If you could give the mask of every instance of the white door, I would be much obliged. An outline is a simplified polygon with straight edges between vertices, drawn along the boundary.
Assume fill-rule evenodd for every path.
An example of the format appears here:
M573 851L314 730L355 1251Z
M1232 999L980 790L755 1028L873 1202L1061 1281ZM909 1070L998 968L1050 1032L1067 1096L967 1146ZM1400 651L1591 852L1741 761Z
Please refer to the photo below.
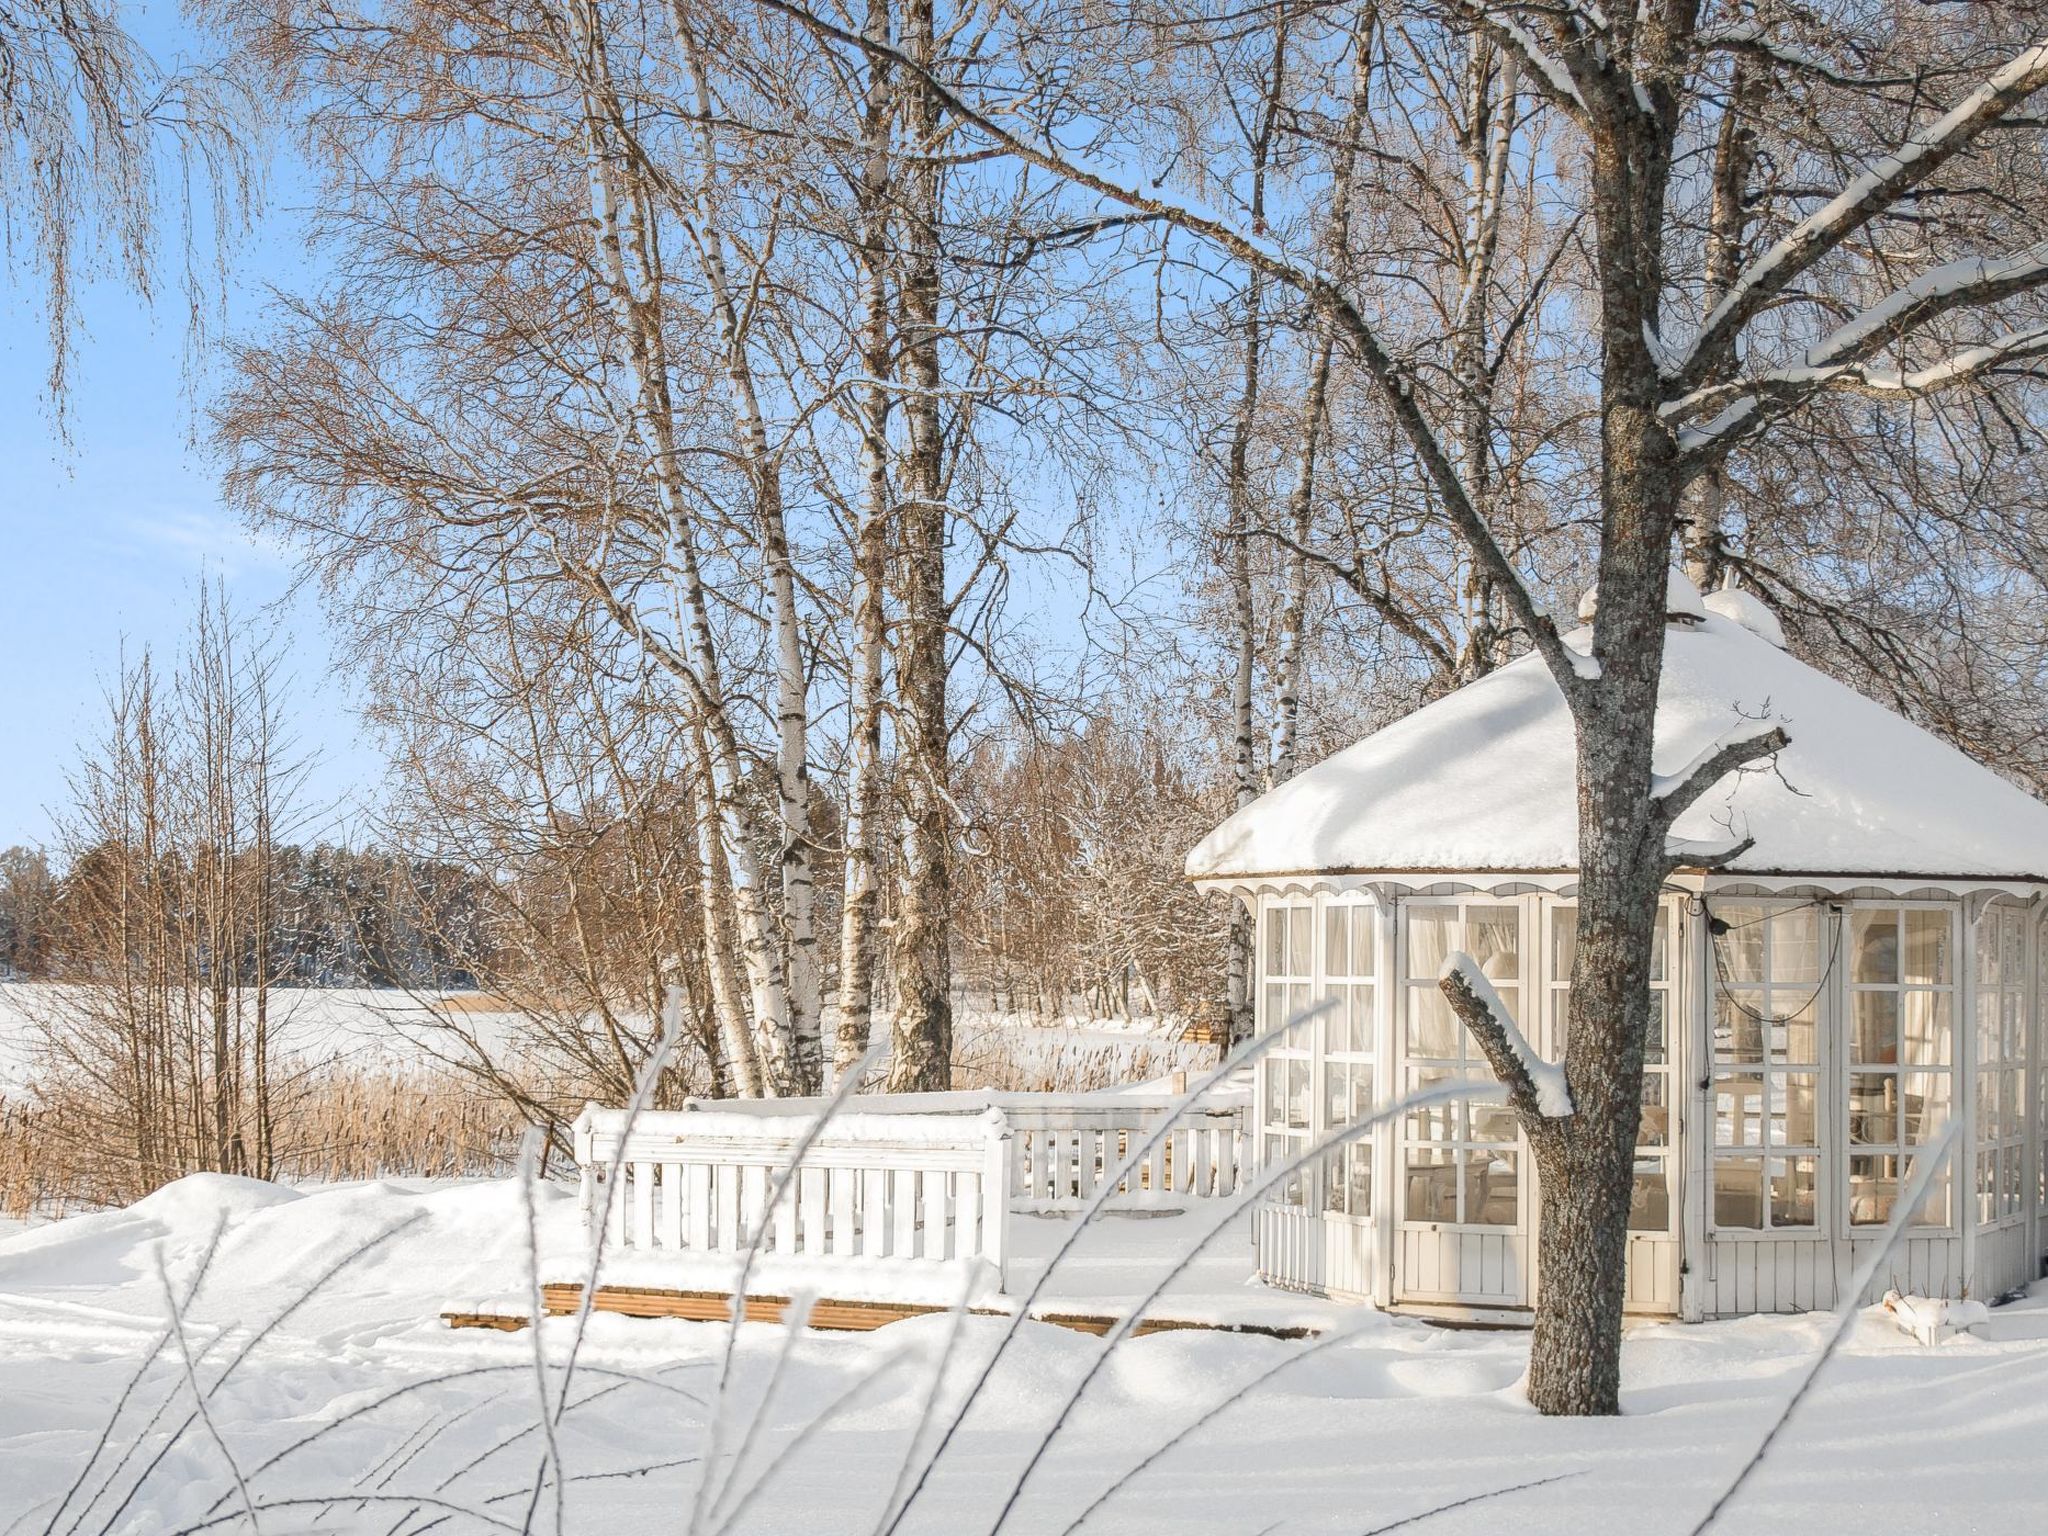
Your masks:
M1533 1267L1529 1158L1511 1111L1502 1105L1447 1104L1409 1113L1395 1129L1393 1290L1395 1302L1517 1309L1529 1305ZM1438 972L1446 955L1460 949L1477 960L1517 1019L1524 1018L1536 907L1533 898L1466 897L1404 899L1399 908L1395 1057L1401 1095L1453 1078L1490 1078L1486 1062L1438 988Z

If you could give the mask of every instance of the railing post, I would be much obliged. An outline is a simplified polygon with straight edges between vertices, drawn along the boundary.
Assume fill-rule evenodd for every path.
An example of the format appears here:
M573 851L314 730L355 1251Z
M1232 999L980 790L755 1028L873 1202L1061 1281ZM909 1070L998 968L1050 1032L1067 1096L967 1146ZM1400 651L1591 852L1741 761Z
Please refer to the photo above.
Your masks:
M982 1194L983 1253L996 1270L999 1291L1008 1293L1007 1267L1011 1213L1011 1128L1004 1111L991 1109L988 1138L983 1161Z

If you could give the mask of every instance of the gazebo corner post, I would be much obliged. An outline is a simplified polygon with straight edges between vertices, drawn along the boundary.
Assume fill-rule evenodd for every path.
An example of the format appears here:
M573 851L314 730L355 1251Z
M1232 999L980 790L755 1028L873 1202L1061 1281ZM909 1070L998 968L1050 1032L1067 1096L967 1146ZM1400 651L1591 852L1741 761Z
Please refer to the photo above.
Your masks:
M1960 935L1956 961L1956 984L1950 1024L1953 1071L1950 1090L1956 1134L1949 1156L1950 1214L1956 1230L1958 1291L1968 1296L1977 1282L1977 1173L1979 1130L1977 1123L1978 1026L1977 1019L1978 994L1981 987L1977 953L1979 925L1992 908L1990 897L1981 893L1974 899L1966 893L1958 903Z

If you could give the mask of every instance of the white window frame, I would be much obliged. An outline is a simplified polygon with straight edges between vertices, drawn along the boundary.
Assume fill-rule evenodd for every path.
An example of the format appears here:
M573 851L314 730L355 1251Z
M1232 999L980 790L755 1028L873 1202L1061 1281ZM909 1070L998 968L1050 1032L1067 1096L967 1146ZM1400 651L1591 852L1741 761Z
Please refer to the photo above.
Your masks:
M1476 1108L1510 1116L1508 1109L1460 1104L1434 1106L1423 1114L1452 1116L1453 1135L1445 1139L1416 1138L1409 1133L1414 1114L1402 1116L1392 1130L1392 1172L1397 1190L1392 1215L1398 1228L1493 1234L1531 1231L1534 1164L1519 1125L1511 1141L1473 1136L1471 1116ZM1415 994L1436 988L1437 978L1410 975L1409 938L1416 910L1456 908L1461 930L1469 924L1464 912L1473 908L1511 909L1517 912L1517 978L1499 984L1514 991L1510 1006L1523 1024L1542 991L1538 949L1537 896L1495 896L1480 891L1446 895L1421 895L1402 898L1394 974L1387 983L1395 993L1393 1059L1400 1063L1399 1095L1415 1092L1420 1074L1492 1076L1484 1055L1461 1024L1454 1029L1459 1056L1416 1056L1407 1049L1407 1035ZM1515 1155L1517 1216L1513 1223L1475 1222L1465 1218L1467 1175L1473 1153L1511 1150ZM1449 1150L1453 1160L1447 1166L1454 1170L1457 1220L1416 1217L1406 1211L1405 1189L1412 1151Z
M2027 1221L2030 997L2027 982L2035 961L2030 942L2034 926L2024 908L1994 900L1981 912L1976 927L1975 984L1968 1030L1971 1049L1970 1077L1974 1123L1968 1183L1955 1178L1952 1199L1966 1202L1980 1233L2018 1226ZM1992 1178L1985 1189L1987 1164Z
M1891 1211L1881 1220L1855 1222L1850 1180L1857 1157L1888 1156L1897 1158L1897 1199L1916 1170L1916 1159L1943 1125L1962 1113L1964 1002L1969 959L1960 904L1946 901L1875 898L1838 901L1835 1018L1826 1031L1838 1059L1830 1093L1837 1119L1838 1167L1829 1179L1838 1197L1837 1237L1868 1240L1882 1231ZM1904 1052L1907 997L1917 994L1948 997L1947 1061L1929 1066L1859 1062L1855 1059L1856 997L1889 992L1898 995L1898 1050ZM1894 983L1858 981L1851 947L1857 913L1894 912L1901 914L1900 975ZM1916 983L1904 979L1903 913L1928 910L1944 915L1949 925L1949 980L1945 983ZM1894 1139L1883 1142L1853 1142L1856 1079L1888 1076L1896 1083ZM1919 1141L1904 1140L1904 1091L1908 1077L1937 1076L1946 1082L1946 1117L1930 1125L1923 1121ZM1939 1223L1909 1221L1904 1231L1911 1237L1951 1236L1960 1231L1962 1200L1955 1154L1938 1176L1947 1183L1947 1221Z
M1710 1239L1745 1241L1825 1241L1834 1229L1833 1208L1838 1205L1831 1173L1829 993L1840 948L1840 922L1830 903L1809 898L1709 895L1701 918L1705 941L1706 1031L1701 1076L1707 1083L1706 1112L1700 1129L1705 1171L1703 1195L1706 1230ZM1712 922L1730 908L1764 908L1767 922L1803 908L1814 909L1819 927L1815 979L1778 981L1774 977L1775 929L1767 926L1761 981L1724 980ZM1773 1058L1768 1030L1760 1036L1758 1059L1752 1062L1721 1058L1716 1037L1719 1003L1724 989L1758 993L1767 1019L1780 1019L1779 1004L1803 999L1813 1011L1814 1061ZM1779 1227L1772 1219L1771 1180L1773 1164L1811 1157L1815 1171L1813 1221ZM1758 1226L1722 1225L1718 1219L1718 1168L1722 1163L1753 1160L1760 1164ZM1814 1134L1812 1143L1771 1143L1769 1133L1773 1109L1793 1073L1813 1076ZM1723 1141L1719 1096L1722 1081L1754 1075L1760 1081L1759 1138L1754 1144Z

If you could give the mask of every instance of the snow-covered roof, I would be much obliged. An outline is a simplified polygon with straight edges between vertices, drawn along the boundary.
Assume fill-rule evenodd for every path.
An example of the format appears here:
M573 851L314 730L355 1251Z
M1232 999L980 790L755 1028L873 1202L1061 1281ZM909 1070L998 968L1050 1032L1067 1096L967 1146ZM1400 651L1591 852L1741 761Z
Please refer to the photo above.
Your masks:
M1753 597L1738 622L1717 602L1702 621L1668 628L1654 767L1676 773L1720 735L1759 716L1783 724L1791 740L1775 764L1732 774L1678 820L1673 836L1716 848L1746 834L1756 845L1728 868L1752 873L2048 879L2048 807L1929 733L1763 639ZM1530 654L1338 753L1240 810L1201 841L1186 859L1194 879L1317 873L1567 871L1577 867L1573 729L1565 702L1540 658ZM1566 643L1589 648L1590 630L1579 630Z

